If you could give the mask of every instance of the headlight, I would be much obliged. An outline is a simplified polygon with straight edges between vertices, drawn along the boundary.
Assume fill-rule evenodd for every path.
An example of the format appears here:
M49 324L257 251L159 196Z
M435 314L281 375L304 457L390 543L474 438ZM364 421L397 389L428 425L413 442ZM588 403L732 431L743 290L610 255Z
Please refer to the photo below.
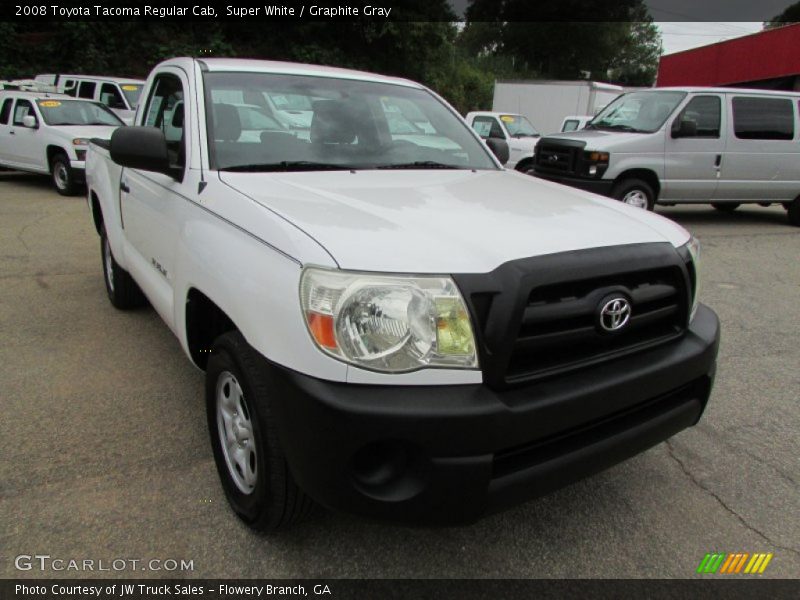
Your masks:
M72 144L75 146L85 146L89 145L90 141L89 139L85 138L76 138L72 140Z
M692 266L694 273L692 295L692 304L690 314L690 322L694 318L698 305L700 281L700 243L693 235L686 245L686 247L691 257Z
M376 275L306 267L301 278L300 290L302 310L311 336L321 350L343 361L368 369L385 372L406 372L428 367L439 367L473 369L479 367L469 314L457 286L449 277Z

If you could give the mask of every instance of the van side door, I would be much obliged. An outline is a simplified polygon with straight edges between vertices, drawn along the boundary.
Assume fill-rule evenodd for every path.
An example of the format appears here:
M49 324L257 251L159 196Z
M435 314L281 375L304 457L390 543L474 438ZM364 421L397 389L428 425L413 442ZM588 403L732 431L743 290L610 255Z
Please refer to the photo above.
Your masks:
M723 200L756 201L792 201L800 192L800 170L798 166L798 151L797 102L788 97L739 93L728 93L728 101L731 117L721 172L717 198Z
M664 178L660 199L667 200L709 201L714 198L718 183L720 165L723 159L725 123L724 94L703 93L692 96L672 120L667 123L665 146Z
M157 73L149 90L144 110L139 116L139 125L159 128L165 133L171 165L174 169L174 176L135 169L123 168L120 183L120 200L125 236L129 244L126 255L129 269L143 288L154 307L171 328L174 323L173 287L175 280L175 261L185 205L197 194L198 178L188 167L191 156L190 132L183 126L189 122L190 103L186 97L189 86L186 74L180 69L168 66Z

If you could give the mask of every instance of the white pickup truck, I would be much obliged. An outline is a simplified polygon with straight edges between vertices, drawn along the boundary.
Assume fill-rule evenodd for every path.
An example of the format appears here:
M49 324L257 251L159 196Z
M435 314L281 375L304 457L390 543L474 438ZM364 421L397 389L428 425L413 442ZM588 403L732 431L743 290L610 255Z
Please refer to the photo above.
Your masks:
M262 61L179 58L160 63L148 77L134 126L117 129L109 142L92 144L87 161L88 201L99 237L106 288L111 304L124 310L150 303L177 336L188 358L205 373L208 425L219 476L232 508L247 524L262 531L284 527L302 517L315 504L360 514L425 523L465 522L541 494L619 462L698 422L708 400L715 370L720 325L714 312L698 302L698 245L684 229L667 219L594 195L505 170L465 121L435 93L411 81L333 68ZM306 132L283 126L263 96L304 96L313 110ZM414 118L419 134L392 133L388 121L400 113Z

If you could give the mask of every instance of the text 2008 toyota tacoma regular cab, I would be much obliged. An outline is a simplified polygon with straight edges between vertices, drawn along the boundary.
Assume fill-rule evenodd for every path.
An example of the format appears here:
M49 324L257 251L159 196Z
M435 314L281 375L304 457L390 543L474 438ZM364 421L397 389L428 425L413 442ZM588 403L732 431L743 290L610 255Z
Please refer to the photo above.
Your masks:
M91 145L87 165L89 201L101 244L106 287L112 304L123 310L149 302L178 337L188 357L205 372L208 421L218 472L232 508L252 527L269 530L288 525L306 513L314 501L334 509L423 523L463 522L543 493L617 463L696 423L707 404L715 369L720 326L714 312L697 302L698 245L684 229L670 221L619 202L508 171L451 107L429 90L413 82L346 70L261 61L181 58L158 64L147 81L134 126L117 129L109 142Z

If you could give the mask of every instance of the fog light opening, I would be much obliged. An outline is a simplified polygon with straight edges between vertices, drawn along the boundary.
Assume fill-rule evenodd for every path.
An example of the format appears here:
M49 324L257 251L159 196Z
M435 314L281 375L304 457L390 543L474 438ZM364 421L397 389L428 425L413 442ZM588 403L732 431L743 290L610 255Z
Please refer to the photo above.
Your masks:
M412 447L400 441L382 441L368 444L357 451L352 460L351 471L355 487L366 496L386 501L402 501L417 495L424 487L424 475L427 463Z

